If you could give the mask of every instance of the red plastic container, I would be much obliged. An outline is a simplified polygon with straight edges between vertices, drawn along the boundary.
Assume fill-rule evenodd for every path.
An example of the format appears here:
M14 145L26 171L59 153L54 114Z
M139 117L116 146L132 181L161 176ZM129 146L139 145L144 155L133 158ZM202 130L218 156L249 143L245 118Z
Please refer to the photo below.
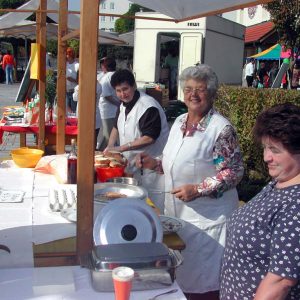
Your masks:
M115 177L123 177L124 175L124 173L125 167L96 167L97 178L99 182L105 182L109 179Z

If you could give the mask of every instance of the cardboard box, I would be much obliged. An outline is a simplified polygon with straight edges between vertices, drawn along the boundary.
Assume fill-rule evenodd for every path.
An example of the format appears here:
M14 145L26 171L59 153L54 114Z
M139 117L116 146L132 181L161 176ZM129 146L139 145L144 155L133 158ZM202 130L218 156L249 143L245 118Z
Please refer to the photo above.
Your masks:
M158 89L152 88L146 88L146 94L150 95L151 96L159 102L162 107L164 107L168 106L169 98L169 93L168 89L156 90Z

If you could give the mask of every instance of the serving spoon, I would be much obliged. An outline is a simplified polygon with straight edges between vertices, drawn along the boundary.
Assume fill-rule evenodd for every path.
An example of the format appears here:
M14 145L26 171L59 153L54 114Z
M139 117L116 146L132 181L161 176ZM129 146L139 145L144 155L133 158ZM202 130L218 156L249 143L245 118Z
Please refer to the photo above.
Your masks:
M149 300L154 300L161 296L169 294L175 293L179 290L177 289L173 289L171 290L170 290L166 292L158 294L153 297L148 299Z

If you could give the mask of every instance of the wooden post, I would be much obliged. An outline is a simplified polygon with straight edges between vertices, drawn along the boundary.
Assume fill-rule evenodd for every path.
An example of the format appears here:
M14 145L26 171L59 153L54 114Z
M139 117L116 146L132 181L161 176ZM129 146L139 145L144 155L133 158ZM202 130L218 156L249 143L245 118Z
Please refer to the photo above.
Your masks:
M56 145L56 153L61 154L65 152L65 130L66 98L66 41L61 40L64 35L67 34L68 14L68 0L60 0L59 5L59 13L58 36L58 48L57 71L57 122Z
M81 0L80 37L79 97L79 131L78 146L77 193L78 197L77 206L77 255L79 256L91 250L93 245L92 238L93 227L94 181L94 160L95 138L95 114L97 69L98 37L98 22L99 0L91 1Z
M38 88L40 100L39 107L40 110L39 115L39 124L38 145L38 149L45 150L45 100L46 78L46 62L45 64L46 58L46 12L38 12L36 16L37 30L37 41L40 45L39 70L39 83ZM40 9L44 11L47 9L47 1L40 0Z

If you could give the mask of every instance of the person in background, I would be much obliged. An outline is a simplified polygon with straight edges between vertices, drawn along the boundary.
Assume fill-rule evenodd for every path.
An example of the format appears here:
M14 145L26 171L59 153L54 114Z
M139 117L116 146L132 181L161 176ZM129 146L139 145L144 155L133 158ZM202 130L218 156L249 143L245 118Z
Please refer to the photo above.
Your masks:
M96 145L98 141L102 141L103 137L103 128L100 114L99 103L100 97L102 92L102 88L99 82L97 80L96 85L96 98L95 117L95 143ZM78 104L79 96L79 85L77 85L74 90L73 96L73 100L77 102ZM78 106L77 104L76 110L76 114L77 118L79 115L78 111Z
M108 144L105 152L114 151L118 151L123 152L128 161L126 172L132 175L149 191L149 195L157 206L162 210L163 198L158 195L151 195L150 190L159 190L163 183L163 179L154 172L149 172L146 169L143 175L135 166L135 156L139 153L145 151L154 156L161 155L169 134L169 128L164 111L157 101L150 96L137 90L136 84L133 73L126 69L116 71L111 78L111 84L121 102L121 104L117 112L113 129L112 129ZM116 146L118 138L120 142L120 146Z
M272 87L273 82L274 82L279 70L278 67L278 62L276 61L274 61L272 65L272 67L269 72L269 87Z
M235 130L228 120L218 113L213 107L218 88L218 77L209 65L202 65L185 68L179 78L188 112L178 117L171 128L170 134L166 145L164 149L161 162L146 153L139 154L136 159L137 166L152 169L162 169L165 177L165 191L171 191L165 194L165 215L185 220L185 226L177 232L187 246L182 252L184 263L176 269L176 280L189 300L217 300L220 280L220 270L225 242L226 220L238 206L238 195L235 187L241 179L243 174L243 164Z
M74 113L76 113L77 101L76 103L73 99L73 95L75 86L78 84L79 68L79 64L75 59L75 52L73 48L69 47L68 47L66 51L66 93L67 107L67 111Z
M253 78L254 74L254 65L255 61L252 57L249 62L246 64L245 71L245 78L247 82L247 86L250 87L252 87L252 85L254 77Z
M169 95L169 99L176 99L177 95L177 87L178 67L178 58L177 47L174 45L169 49L168 54L165 59L164 66L164 67L169 68L169 84L170 88L169 89L170 93Z
M221 276L220 300L229 300L251 299L258 300L300 300L300 251L299 242L300 220L300 107L289 103L274 106L263 111L258 117L253 131L255 140L262 144L264 161L267 165L269 174L272 180L262 191L249 202L234 212L227 225L227 237Z
M5 75L4 71L2 67L3 63L3 57L4 55L2 51L0 51L0 83L2 83L5 79Z
M14 56L12 55L10 50L7 50L7 53L3 56L2 67L6 74L6 84L13 84L13 73L14 69L16 66L16 62Z
M292 72L291 89L297 89L299 85L300 75L300 66L299 61L295 61L297 62L294 65L294 67Z
M100 64L102 75L99 81L102 87L102 92L99 103L102 122L103 124L103 142L96 147L103 151L107 146L111 131L114 125L115 118L120 102L116 95L114 88L111 85L111 78L114 73L116 69L116 62L113 58L109 57L105 57L100 60Z
M258 88L262 88L267 87L266 84L266 80L267 82L269 78L266 67L264 62L261 62L258 70L257 73L258 84Z

